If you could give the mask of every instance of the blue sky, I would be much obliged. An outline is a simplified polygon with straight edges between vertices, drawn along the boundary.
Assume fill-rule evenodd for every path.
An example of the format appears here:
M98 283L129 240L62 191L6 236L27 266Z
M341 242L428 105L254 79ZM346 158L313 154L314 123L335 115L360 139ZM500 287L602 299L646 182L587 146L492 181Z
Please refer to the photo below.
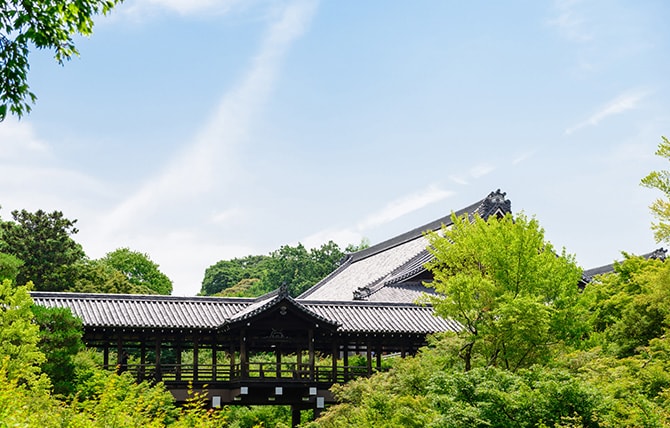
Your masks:
M31 114L20 121L11 118L0 124L0 216L7 221L13 209L59 210L79 224L78 240L92 259L122 246L147 253L175 283L174 295L193 295L199 292L205 269L218 260L270 252L285 244L315 247L331 239L343 246L367 238L373 244L467 206L499 188L506 192L514 210L537 217L554 246L567 248L584 268L610 263L624 251L641 254L662 246L653 241L648 206L659 194L638 184L650 170L668 168L667 162L653 155L662 135L670 136L670 29L667 25L670 7L666 1L575 0L551 1L468 2L447 0L412 2L386 1L246 0L128 0L96 23L93 37L77 40L81 55L60 68L48 52L32 52L30 82L39 99Z

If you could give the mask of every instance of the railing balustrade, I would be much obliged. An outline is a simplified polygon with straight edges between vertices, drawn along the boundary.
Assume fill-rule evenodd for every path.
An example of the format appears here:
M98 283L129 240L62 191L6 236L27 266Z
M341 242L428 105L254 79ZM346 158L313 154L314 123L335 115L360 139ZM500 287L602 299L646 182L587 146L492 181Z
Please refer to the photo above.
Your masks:
M131 373L139 380L151 380L162 381L168 384L172 382L226 382L244 380L280 379L287 381L308 381L312 380L319 383L343 383L356 378L368 376L368 366L344 366L338 365L334 372L332 366L314 366L313 378L310 377L310 364L263 362L249 362L244 364L240 363L231 364L222 364L214 366L210 364L197 364L197 374L194 364L162 364L158 366L154 364L128 364L121 367L117 365L117 371L127 371Z

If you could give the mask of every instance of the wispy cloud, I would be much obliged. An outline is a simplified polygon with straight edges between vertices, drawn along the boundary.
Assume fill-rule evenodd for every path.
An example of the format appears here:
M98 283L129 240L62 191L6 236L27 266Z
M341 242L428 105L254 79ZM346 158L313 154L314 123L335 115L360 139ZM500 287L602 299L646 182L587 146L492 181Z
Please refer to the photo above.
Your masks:
M470 170L470 175L474 178L479 178L488 174L495 170L495 167L491 165L486 163L482 163L477 165Z
M583 43L588 42L594 39L594 35L583 14L578 10L578 6L583 2L580 0L555 0L554 5L557 12L557 16L549 21L549 25L556 27L561 35L571 41Z
M388 205L378 212L371 215L358 224L357 229L363 231L370 228L377 227L431 204L451 196L453 192L441 189L435 186L430 186L429 188L393 201L388 204Z
M646 97L647 93L646 91L632 91L620 95L600 108L587 119L565 130L565 134L569 135L585 127L598 125L603 120L611 116L623 113L623 112L637 108L640 102Z
M166 11L179 14L183 16L202 15L222 15L229 12L236 7L240 7L243 2L239 0L131 0L125 2L122 6L118 8L114 15L128 16L137 19L153 15L157 13Z
M30 123L26 121L19 121L10 117L3 122L0 126L0 161L7 160L29 159L42 158L49 154L49 147L38 137Z
M392 201L379 211L368 216L353 227L340 229L328 229L320 231L305 238L301 241L306 247L311 248L317 247L330 240L334 241L340 245L357 244L364 236L365 231L391 222L403 216L449 197L454 194L454 192L442 189L436 186L432 185L427 188Z
M196 196L220 187L232 178L234 148L245 140L247 134L252 128L253 118L268 97L286 52L294 40L304 33L316 8L316 2L309 0L299 0L287 4L276 20L270 27L249 72L236 88L224 95L209 120L190 144L169 163L160 174L149 180L111 212L104 221L108 233L127 228L132 224L137 225L157 212L173 207L180 203L188 203Z

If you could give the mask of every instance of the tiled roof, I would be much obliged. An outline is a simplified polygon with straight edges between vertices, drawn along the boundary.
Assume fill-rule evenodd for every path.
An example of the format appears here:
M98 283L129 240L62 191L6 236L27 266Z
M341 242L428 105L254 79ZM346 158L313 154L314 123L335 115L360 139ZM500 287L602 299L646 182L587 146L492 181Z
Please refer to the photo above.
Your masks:
M588 269L583 271L582 278L579 285L583 288L585 285L593 280L595 276L614 272L614 264L608 264L601 266L597 267ZM651 252L644 254L640 256L646 259L656 259L664 261L666 257L667 250L661 247Z
M70 293L42 292L30 292L35 304L47 307L69 307L75 315L82 319L86 327L170 328L217 328L231 317L253 303L253 299L232 299L205 297L187 297L104 294Z
M443 226L449 227L452 223L451 214L376 245L350 255L337 270L303 293L299 298L309 300L340 301L358 299L365 299L385 287L411 279L427 270L423 267L432 257L426 249L429 244L425 232L438 230ZM498 190L489 194L486 198L456 212L456 216L468 215L472 216L476 214L483 218L511 212L511 203L506 198L506 194Z
M88 328L99 327L159 329L173 328L178 329L216 329L241 319L252 316L270 307L275 300L284 298L279 294L269 295L262 299L157 296L40 292L32 292L31 295L36 304L47 307L69 307L75 315L82 319L84 326ZM295 300L291 299L297 308L308 312L314 317L338 326L337 331L344 332L413 333L429 333L458 330L459 325L453 321L434 316L432 308L428 306L367 302L332 302Z

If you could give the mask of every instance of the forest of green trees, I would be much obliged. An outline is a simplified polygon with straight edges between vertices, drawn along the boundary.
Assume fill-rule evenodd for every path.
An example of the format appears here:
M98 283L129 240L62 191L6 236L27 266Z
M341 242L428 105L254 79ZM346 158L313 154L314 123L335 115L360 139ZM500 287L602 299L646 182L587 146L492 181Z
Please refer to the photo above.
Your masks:
M434 335L415 357L386 359L390 369L332 388L340 404L329 407L316 421L304 420L302 426L317 427L424 427L620 427L670 427L670 265L662 259L649 259L624 253L612 272L597 277L581 290L577 285L582 273L573 256L554 249L537 220L520 214L486 220L454 217L453 227L428 235L434 260L426 267L432 271L437 295L424 302L434 305L438 315L454 319L464 327L459 333ZM124 427L129 426L222 427L289 426L290 410L282 406L205 408L201 396L194 394L188 405L178 408L163 384L138 383L128 374L101 370L101 354L82 345L82 323L67 310L38 307L32 303L28 290L119 292L170 294L171 282L146 255L122 247L97 260L90 260L74 239L76 221L67 220L61 213L14 211L13 220L0 223L0 426ZM363 244L343 250L331 242L318 249L285 246L267 256L253 256L216 263L205 271L202 294L248 295L266 292L281 282L288 284L294 296L336 268L345 252L367 246ZM653 172L641 183L664 193L654 205L655 231L659 241L668 241L670 173ZM670 159L670 142L664 137L657 154Z

